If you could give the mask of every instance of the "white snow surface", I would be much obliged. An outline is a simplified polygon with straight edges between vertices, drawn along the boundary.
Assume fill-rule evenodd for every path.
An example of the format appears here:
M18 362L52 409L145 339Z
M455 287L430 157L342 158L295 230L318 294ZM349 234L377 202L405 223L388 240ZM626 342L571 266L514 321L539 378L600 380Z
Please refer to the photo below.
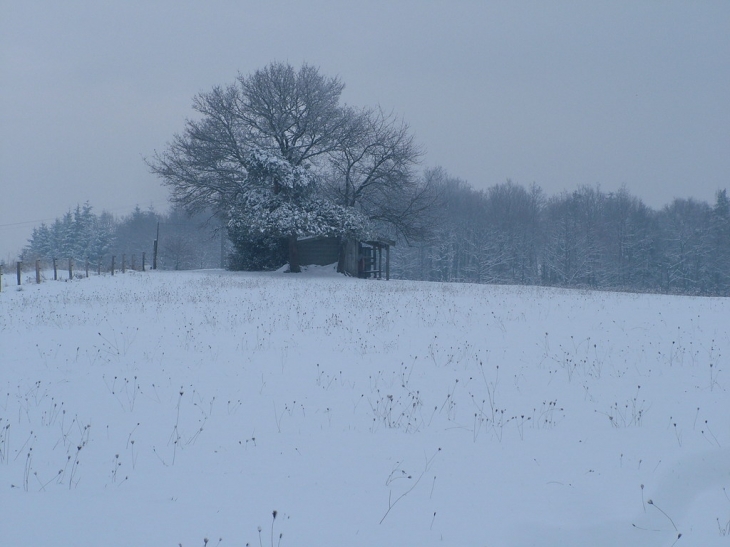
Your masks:
M21 290L5 282L0 300L0 537L6 546L204 546L387 546L726 546L730 544L730 299L625 294L540 288L360 280L342 277L326 266L302 273L150 272L23 285Z

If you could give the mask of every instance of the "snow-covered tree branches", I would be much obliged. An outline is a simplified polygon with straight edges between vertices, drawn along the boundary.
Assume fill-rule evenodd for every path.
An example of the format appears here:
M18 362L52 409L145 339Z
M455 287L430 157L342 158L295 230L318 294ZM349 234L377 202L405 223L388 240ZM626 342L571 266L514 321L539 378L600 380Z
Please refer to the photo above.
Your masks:
M224 87L216 87L195 97L192 108L200 117L187 121L183 134L175 135L164 151L155 153L147 164L172 189L172 201L191 211L207 209L226 219L233 240L241 240L241 233L264 234L268 237L294 238L317 235L361 235L368 231L370 221L391 227L393 232L410 238L417 237L426 224L418 220L435 202L428 186L415 176L414 169L420 153L406 124L378 110L369 109L357 110L339 104L344 84L337 78L324 77L315 67L304 64L298 70L286 63L273 63L249 75L239 75L234 83ZM297 271L296 256L290 254L290 267Z

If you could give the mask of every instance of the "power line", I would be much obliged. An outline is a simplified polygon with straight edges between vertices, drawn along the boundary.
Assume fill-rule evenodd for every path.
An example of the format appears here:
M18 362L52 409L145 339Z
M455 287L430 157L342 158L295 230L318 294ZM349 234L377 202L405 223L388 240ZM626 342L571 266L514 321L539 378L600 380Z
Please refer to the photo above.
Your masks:
M41 220L22 221L20 222L4 224L0 224L0 228L8 227L17 226L28 224L32 224L45 222L49 222L55 219L39 219Z

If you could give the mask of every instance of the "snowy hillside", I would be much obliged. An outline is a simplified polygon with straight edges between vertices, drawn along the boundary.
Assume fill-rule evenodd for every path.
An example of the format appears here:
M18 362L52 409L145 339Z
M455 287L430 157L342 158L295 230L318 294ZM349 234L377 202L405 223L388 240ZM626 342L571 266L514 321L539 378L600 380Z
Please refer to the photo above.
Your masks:
M726 546L730 534L730 300L571 291L537 288L354 280L318 268L301 275L212 272L149 272L11 287L0 292L0 537L7 546L242 546L607 546Z

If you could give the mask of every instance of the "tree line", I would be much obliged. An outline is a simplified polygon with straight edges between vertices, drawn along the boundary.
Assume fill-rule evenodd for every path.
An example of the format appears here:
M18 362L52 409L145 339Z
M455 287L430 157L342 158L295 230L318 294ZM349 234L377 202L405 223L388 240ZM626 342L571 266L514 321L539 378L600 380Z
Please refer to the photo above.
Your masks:
M42 224L34 229L27 245L21 253L21 260L28 263L37 260L49 261L55 258L61 260L72 259L79 265L87 260L94 266L101 262L107 267L106 262L114 255L121 261L122 256L126 256L130 266L134 259L137 267L141 267L142 253L146 254L147 266L151 266L155 239L159 236L158 247L158 267L164 269L185 269L221 267L220 227L210 222L210 214L202 213L190 216L180 208L174 208L165 214L150 210L144 211L137 207L129 214L118 218L106 211L96 214L88 202L66 213L49 224Z
M481 191L439 169L431 169L423 176L440 200L425 216L431 228L420 241L407 241L402 236L392 251L392 277L413 280L556 286L687 294L730 296L730 200L725 189L717 192L714 204L679 197L658 211L650 208L624 188L614 193L587 186L549 198L536 184L526 187L509 181ZM112 255L136 257L139 265L144 251L150 265L153 243L160 225L159 268L167 269L219 268L223 252L229 268L242 269L235 261L246 259L235 249L221 243L222 230L209 212L191 216L179 206L164 214L137 207L131 214L118 218L106 211L96 215L87 202L52 222L35 228L20 259L27 261L73 258L79 264L87 259L93 264L107 261ZM286 255L268 251L274 268L286 263Z
M170 189L173 209L167 216L139 210L120 220L107 213L96 216L87 204L34 231L24 255L33 258L68 257L96 261L105 256L150 252L158 221L166 226L159 247L162 267L181 269L220 266L223 254L223 233L230 239L229 268L250 270L275 269L288 262L290 271L299 272L297 239L318 235L341 239L340 267L347 242L379 238L399 241L393 252L392 275L401 279L558 286L694 294L730 295L730 206L725 189L718 192L713 205L691 199L679 199L655 211L624 189L608 193L586 186L548 198L536 184L526 188L509 181L481 191L437 168L417 173L421 153L406 122L375 107L358 108L340 103L344 83L304 63L298 70L286 63L275 63L193 97L194 115L163 149L145 161Z
M439 168L427 174L439 190L442 202L431 218L433 229L429 238L413 246L399 245L393 252L393 275L402 279L465 282L556 286L706 295L730 295L730 204L726 190L717 191L714 205L692 199L675 199L661 210L653 210L624 188L614 193L586 186L548 198L537 185L526 187L508 181L485 190L476 190L466 182L453 178Z

